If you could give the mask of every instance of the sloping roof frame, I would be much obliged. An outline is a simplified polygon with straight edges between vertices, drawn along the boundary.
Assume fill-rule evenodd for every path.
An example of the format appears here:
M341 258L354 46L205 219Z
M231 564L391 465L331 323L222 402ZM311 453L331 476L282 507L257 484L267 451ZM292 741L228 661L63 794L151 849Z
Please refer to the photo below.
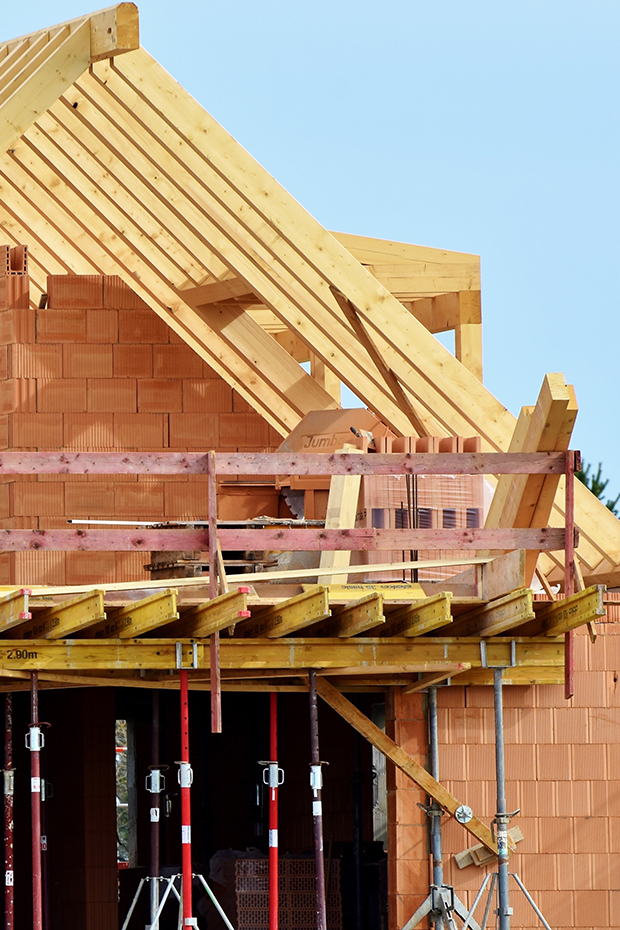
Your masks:
M311 410L339 406L332 396L310 377L243 305L227 300L205 303L205 286L233 279L264 305L398 434L481 435L485 450L507 451L516 419L426 328L379 279L383 278L404 300L475 288L475 257L328 233L139 45L135 4L126 3L0 46L0 140L5 153L0 158L0 225L11 244L28 243L31 248L31 276L41 290L49 274L117 274L175 331L284 436ZM613 581L620 564L620 522L580 483L576 489L582 570L589 581ZM404 263L427 257L428 273L413 293L398 280ZM557 502L551 523L563 524L562 506ZM382 252L399 260L372 262L367 258ZM452 265L451 285L446 286L445 268Z

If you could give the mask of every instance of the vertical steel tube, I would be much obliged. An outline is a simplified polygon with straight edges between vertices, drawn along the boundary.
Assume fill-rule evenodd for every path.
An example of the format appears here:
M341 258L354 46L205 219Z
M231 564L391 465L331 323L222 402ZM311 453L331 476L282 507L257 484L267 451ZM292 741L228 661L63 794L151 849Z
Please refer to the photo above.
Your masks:
M504 741L503 710L502 679L503 669L494 667L494 700L495 722L496 773L497 787L497 812L496 816L498 857L498 930L510 930L509 882L508 843L507 831L508 825L505 792Z
M318 716L316 682L316 673L314 669L309 669L310 697L311 762L311 776L310 781L313 794L312 805L316 874L317 908L317 930L327 930L323 840L322 795L322 778L319 749Z
M431 830L431 847L433 878L433 885L439 887L443 885L442 831L441 824L442 809L434 799L430 808ZM429 752L430 774L438 781L439 775L438 734L437 711L437 688L434 686L428 689ZM444 930L444 921L442 916L438 914L435 924L435 930Z
M195 926L192 916L192 864L191 841L191 812L190 787L192 779L189 761L189 728L188 705L188 672L183 668L180 672L181 733L181 757L179 779L181 790L182 872L183 920L184 926Z
M568 451L566 455L565 486L565 571L564 596L567 597L574 593L574 503L575 461L576 453ZM567 631L565 635L565 699L570 699L574 693L574 631Z
M210 599L214 599L218 594L217 561L218 546L217 533L217 480L215 462L215 453L211 451L208 457L208 512L209 534L209 593ZM210 675L211 697L211 727L213 734L222 732L221 697L220 642L218 631L210 634Z
M41 792L40 759L41 733L39 722L38 693L38 673L34 670L31 674L31 713L30 738L31 772L31 815L32 871L33 923L33 930L42 930L42 910L43 906L42 893L41 813Z
M5 847L4 851L5 867L5 930L14 930L14 817L13 813L14 797L13 740L13 700L11 692L5 695L5 733L4 756L4 839Z
M361 762L361 735L354 730L354 764L353 787L353 854L355 889L355 930L362 930L363 911L362 900L362 868L363 846L363 780Z
M278 767L277 722L277 692L270 692L270 732L269 795L269 930L278 930L279 916L279 852L278 829L278 784L279 776Z
M160 846L160 793L152 793L151 798L151 809L150 813L151 821L150 875L151 879L150 886L150 908L151 930L158 930L157 923L155 918L159 905ZM159 766L159 691L155 688L152 692L152 721L151 744L151 766Z

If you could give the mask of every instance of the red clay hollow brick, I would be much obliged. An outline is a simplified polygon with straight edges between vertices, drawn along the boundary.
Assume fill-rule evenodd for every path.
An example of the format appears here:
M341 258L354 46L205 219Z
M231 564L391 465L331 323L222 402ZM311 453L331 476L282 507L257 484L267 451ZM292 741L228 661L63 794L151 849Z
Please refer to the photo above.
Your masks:
M103 283L103 305L105 308L120 309L151 309L119 276L105 276Z
M11 428L11 446L18 448L27 448L49 450L63 447L63 415L59 413L39 413L23 414L17 413L12 416Z
M134 343L159 344L168 343L169 326L151 309L142 309L128 310L120 309L119 314L119 343Z
M153 347L149 345L127 344L129 345L113 345L113 369L115 378L132 378L151 379L153 374Z
M67 449L78 450L110 449L114 447L114 414L97 414L87 413L85 414L66 414L64 418L64 443Z
M16 344L8 346L8 376L16 378L63 378L63 353L61 345L29 345Z
M153 345L153 377L158 378L204 378L202 358L186 344L178 345Z
M71 379L37 379L37 412L54 413L81 413L86 412L86 380L77 378Z
M86 309L79 307L71 308L48 308L37 311L37 343L60 343L65 342L82 343L86 341Z
M103 277L99 275L52 275L47 278L48 308L59 308L63 309L80 308L101 308L103 304Z
M138 380L138 410L142 413L180 413L182 409L182 388L180 380L168 379L156 379L152 380Z
M110 379L88 379L87 385L87 403L89 412L120 413L136 413L136 379Z
M113 357L111 345L82 345L64 344L63 348L63 377L68 378L111 378L113 374Z

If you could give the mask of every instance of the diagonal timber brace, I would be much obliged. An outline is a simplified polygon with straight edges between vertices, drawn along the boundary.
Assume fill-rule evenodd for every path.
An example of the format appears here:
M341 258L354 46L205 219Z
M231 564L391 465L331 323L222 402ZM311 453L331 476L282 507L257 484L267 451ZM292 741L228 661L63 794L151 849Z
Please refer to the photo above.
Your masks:
M316 684L318 695L348 722L377 749L410 778L424 791L438 802L442 808L453 816L462 803L455 797L408 754L339 692L323 678L317 677ZM497 856L497 849L490 830L479 818L473 816L469 822L463 826Z

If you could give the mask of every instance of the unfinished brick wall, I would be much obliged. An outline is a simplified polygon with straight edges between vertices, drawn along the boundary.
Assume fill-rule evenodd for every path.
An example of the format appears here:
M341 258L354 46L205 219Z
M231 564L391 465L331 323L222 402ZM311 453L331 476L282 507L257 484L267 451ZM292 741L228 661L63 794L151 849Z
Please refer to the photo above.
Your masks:
M281 437L189 347L117 277L64 275L48 277L48 301L45 310L28 307L27 277L18 285L0 287L0 448L18 450L125 451L262 451L276 448ZM204 519L207 514L206 480L201 476L42 476L0 477L0 526L6 528L63 528L67 519L170 520ZM0 555L0 583L74 584L134 580L147 577L143 569L145 553L103 552L29 552ZM272 501L268 494L259 512L268 512ZM0 262L0 282L8 279Z
M586 930L620 926L620 888L617 865L620 846L620 630L616 622L598 624L598 641L592 646L586 633L576 635L575 697L565 702L562 686L504 687L507 810L522 809L512 823L521 827L524 837L510 861L510 870L518 873L554 930ZM439 780L488 824L496 812L493 694L491 687L460 687L439 688ZM414 804L425 799L405 778L392 772L393 783L400 789L388 797L390 861L391 930L404 924L428 892L427 828ZM443 817L445 882L453 885L462 901L470 905L488 869L471 866L459 871L452 856L475 842L454 819ZM419 695L395 697L387 709L402 745L424 764L423 728L415 723L422 717ZM511 878L512 925L523 930L533 930L541 924Z

